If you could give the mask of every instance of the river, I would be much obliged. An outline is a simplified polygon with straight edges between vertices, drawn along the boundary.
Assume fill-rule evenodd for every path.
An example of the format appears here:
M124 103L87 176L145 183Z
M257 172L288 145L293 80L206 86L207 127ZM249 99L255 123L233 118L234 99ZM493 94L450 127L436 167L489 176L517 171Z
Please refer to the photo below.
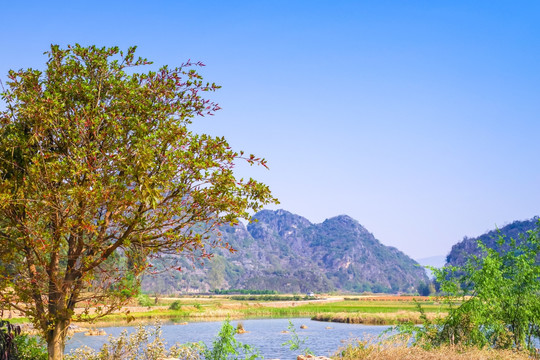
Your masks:
M236 327L237 323L241 321L247 333L236 335L236 339L241 342L252 346L257 349L264 358L269 359L292 360L306 348L310 349L314 354L328 356L336 352L338 348L355 339L374 338L386 330L389 326L375 326L356 324L332 323L313 321L308 318L296 318L291 320L299 337L306 340L300 350L292 351L284 343L291 339L292 333L283 333L288 327L289 319L260 319L238 320L231 321L232 325ZM185 325L163 323L161 326L163 338L170 347L175 343L187 343L204 341L209 347L222 326L222 322L192 322ZM123 330L134 331L134 326L115 326L102 328L108 333L103 336L86 336L82 333L77 333L66 343L66 353L80 346L85 345L98 350L107 340L110 335L117 337ZM301 329L300 325L306 325L307 329Z

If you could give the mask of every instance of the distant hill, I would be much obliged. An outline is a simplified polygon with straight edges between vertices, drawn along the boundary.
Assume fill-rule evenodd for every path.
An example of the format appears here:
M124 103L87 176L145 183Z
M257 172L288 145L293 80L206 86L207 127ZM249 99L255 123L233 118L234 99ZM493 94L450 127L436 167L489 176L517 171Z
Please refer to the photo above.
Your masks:
M446 265L460 266L465 264L468 257L472 255L480 256L481 252L477 243L480 239L487 247L500 250L500 248L497 241L500 235L515 239L517 243L521 243L520 234L526 233L527 231L536 229L538 224L538 217L535 217L529 220L516 221L503 227L498 230L492 230L480 236L473 238L466 237L461 241L453 246L450 252L446 258Z
M226 226L221 228L223 241L230 243L237 251L233 253L219 249L214 249L216 255L203 266L190 264L187 260L180 258L184 270L181 272L167 273L156 276L146 276L143 281L143 290L163 293L208 291L216 289L251 289L298 293L315 292L325 292L335 290L359 292L363 291L388 292L413 291L419 283L427 280L424 270L413 260L395 248L385 246L355 220L348 216L343 215L328 219L319 224L313 224L301 216L282 210L272 211L264 210L253 216L257 221L245 226L241 223L234 227ZM154 267L159 270L163 265L155 262Z

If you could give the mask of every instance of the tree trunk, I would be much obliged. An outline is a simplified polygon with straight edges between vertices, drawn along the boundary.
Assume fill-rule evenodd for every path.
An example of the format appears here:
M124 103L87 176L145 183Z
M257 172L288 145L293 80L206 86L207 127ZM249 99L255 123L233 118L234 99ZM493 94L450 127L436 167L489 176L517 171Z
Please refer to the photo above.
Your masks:
M47 337L48 357L49 360L62 360L64 355L65 341L68 326L68 322L64 321L60 321L54 324L54 328L48 331Z

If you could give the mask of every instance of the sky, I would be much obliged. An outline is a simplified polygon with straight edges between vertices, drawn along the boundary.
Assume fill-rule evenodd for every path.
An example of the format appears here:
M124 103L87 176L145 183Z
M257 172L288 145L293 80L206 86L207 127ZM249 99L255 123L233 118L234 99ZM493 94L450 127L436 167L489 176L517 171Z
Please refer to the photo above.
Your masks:
M268 184L281 203L270 209L281 208L305 217L315 224L343 213L353 217L384 244L396 247L415 259L445 254L465 236L473 237L508 223L540 215L540 1L255 1L136 1L0 1L0 79L5 82L8 69L32 68L43 69L50 44L67 45L138 46L138 54L160 65L176 66L189 59L206 63L201 72L206 80L223 86L212 98L223 108L215 116L196 119L193 130L227 138L233 148L265 157L271 170L239 165L238 177L252 177Z

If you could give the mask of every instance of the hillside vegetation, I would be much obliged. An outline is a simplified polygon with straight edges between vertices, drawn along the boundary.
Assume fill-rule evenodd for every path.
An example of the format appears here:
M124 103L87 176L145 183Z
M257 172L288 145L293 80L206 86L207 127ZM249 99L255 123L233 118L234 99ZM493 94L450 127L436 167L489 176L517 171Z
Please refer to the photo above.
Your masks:
M184 271L145 277L143 284L143 291L164 293L212 291L218 289L232 289L276 290L280 292L295 293L339 291L408 292L414 291L419 283L428 281L424 270L413 260L397 249L383 245L366 229L355 220L345 215L330 218L319 224L313 224L304 218L283 210L272 211L264 210L253 216L257 220L245 226L241 223L235 226L225 226L220 229L224 241L229 243L237 251L233 253L212 248L216 255L202 266L180 258L170 258L153 263L156 270L162 269L164 261L180 261Z
M520 234L525 234L529 231L537 228L539 217L535 217L529 220L519 221L515 221L499 229L495 229L487 232L480 236L471 238L467 237L453 246L446 258L446 265L459 266L463 266L471 255L482 256L482 252L478 244L479 239L487 248L493 249L498 251L502 250L507 251L509 247L508 242L501 246L497 243L500 235L508 239L512 238L519 244L523 243L524 239Z

